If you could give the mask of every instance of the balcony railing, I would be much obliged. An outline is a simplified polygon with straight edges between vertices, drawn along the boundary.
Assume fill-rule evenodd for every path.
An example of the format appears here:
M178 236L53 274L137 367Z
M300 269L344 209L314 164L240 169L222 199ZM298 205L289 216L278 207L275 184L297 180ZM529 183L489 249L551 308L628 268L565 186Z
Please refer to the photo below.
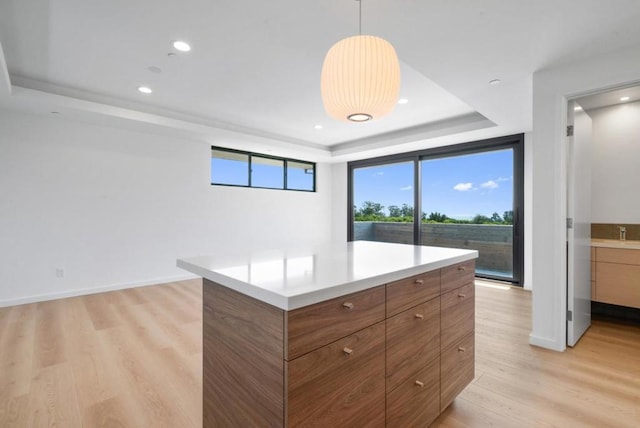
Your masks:
M424 245L479 250L479 256L476 263L476 272L494 276L511 277L513 273L513 227L509 225L471 224L452 224L422 223L421 228L421 244ZM413 223L373 222L354 222L354 240L365 240L413 244Z

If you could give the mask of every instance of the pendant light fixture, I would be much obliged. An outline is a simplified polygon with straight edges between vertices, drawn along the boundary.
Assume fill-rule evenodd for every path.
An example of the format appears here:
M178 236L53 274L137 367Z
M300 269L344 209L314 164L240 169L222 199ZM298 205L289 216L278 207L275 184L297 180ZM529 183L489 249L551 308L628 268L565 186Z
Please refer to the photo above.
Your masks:
M324 60L321 77L321 93L325 109L330 116L340 121L363 122L379 118L391 112L397 103L400 87L400 68L398 58L394 48L389 42L376 36L362 35L362 0L357 0L359 4L359 34L339 41L330 48Z

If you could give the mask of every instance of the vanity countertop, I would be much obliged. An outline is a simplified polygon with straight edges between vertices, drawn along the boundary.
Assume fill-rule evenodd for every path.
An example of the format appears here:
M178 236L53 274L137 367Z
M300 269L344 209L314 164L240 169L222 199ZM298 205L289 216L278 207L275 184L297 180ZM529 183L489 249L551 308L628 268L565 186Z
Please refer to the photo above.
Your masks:
M629 249L640 249L640 240L622 240L608 239L604 239L592 238L591 241L591 246L594 247L612 248Z

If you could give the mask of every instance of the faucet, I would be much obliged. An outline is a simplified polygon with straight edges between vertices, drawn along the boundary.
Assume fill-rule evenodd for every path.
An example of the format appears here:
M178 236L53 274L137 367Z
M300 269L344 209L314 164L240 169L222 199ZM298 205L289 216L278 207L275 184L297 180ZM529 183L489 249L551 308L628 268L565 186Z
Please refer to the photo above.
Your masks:
M620 239L622 241L626 240L626 227L622 226L619 226L620 234L619 240Z

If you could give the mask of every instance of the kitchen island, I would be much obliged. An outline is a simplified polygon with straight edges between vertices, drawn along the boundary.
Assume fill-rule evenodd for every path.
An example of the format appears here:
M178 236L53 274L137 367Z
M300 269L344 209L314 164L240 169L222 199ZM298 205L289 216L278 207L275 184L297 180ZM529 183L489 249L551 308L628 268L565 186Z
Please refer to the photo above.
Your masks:
M346 426L428 426L453 400L474 377L474 276L477 251L360 241L308 249L267 251L233 255L203 256L178 260L178 266L203 277L203 426L245 427Z

